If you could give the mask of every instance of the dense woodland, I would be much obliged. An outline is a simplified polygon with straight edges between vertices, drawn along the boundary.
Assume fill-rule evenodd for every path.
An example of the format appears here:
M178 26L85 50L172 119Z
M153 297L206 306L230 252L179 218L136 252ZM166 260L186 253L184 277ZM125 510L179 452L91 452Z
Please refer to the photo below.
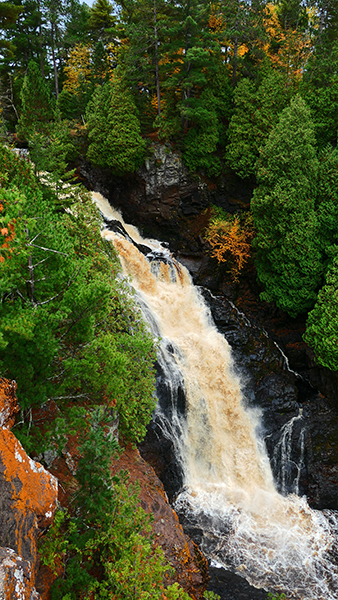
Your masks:
M233 241L250 240L259 279L264 288L262 296L293 316L309 311L306 340L313 348L320 364L334 370L338 367L337 334L337 212L338 42L338 7L334 0L281 0L271 3L264 0L204 2L193 0L126 0L112 4L107 0L96 0L91 8L75 0L17 0L0 4L0 16L2 29L0 70L2 137L14 132L17 140L26 140L36 169L52 171L56 179L64 175L67 163L80 156L119 175L136 171L149 152L151 133L173 145L191 171L197 171L211 181L230 171L257 184L251 206L254 232L224 216L213 232L219 258L223 249L217 245L220 239L236 250L235 269L242 252Z
M118 412L122 437L135 443L143 437L153 409L155 349L129 291L117 276L120 268L114 249L100 237L100 219L86 191L71 184L66 195L60 181L72 183L73 172L67 167L80 157L119 176L137 171L151 151L152 139L168 142L181 156L188 168L214 183L231 171L255 185L250 212L231 216L215 208L206 235L217 261L230 260L230 276L236 279L249 256L253 257L263 291L261 297L293 316L308 314L305 339L314 350L318 362L332 370L338 370L338 12L337 0L221 0L213 2L193 0L96 0L91 8L77 0L17 0L0 2L0 135L3 143L0 152L0 295L0 374L16 379L23 418L17 433L28 449L39 436L41 449L57 442L61 448L65 436L84 421L78 479L77 510L72 514L61 512L43 549L46 562L67 556L65 574L53 590L53 598L188 598L176 587L164 593L160 585L167 567L161 554L154 553L146 533L147 521L142 511L135 511L136 491L129 489L124 475L112 481L108 462L118 450L115 440L107 440L104 425ZM47 401L55 401L60 414L48 432L32 434L31 410ZM27 144L33 165L16 157L9 146ZM43 182L35 174L46 171ZM129 577L132 563L136 577Z

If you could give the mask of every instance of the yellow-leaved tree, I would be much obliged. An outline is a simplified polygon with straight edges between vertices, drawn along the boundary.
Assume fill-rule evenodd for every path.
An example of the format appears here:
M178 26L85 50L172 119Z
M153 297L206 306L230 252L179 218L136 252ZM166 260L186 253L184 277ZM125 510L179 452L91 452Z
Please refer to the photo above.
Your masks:
M239 275L244 266L250 257L251 243L254 233L253 221L251 213L243 217L236 215L231 215L226 213L220 208L213 207L213 212L205 236L210 245L210 255L217 259L218 263L227 263L233 281L238 281Z

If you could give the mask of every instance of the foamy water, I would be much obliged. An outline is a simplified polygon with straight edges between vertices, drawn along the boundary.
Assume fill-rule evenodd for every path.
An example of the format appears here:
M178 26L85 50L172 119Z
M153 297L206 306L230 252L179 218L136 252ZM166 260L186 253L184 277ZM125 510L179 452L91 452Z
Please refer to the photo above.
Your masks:
M308 600L338 600L338 567L333 553L337 542L338 520L335 512L325 514L310 509L305 500L294 495L283 497L276 491L268 458L263 443L256 434L259 418L258 414L244 407L239 379L234 373L230 346L213 324L208 310L185 269L175 261L168 265L169 252L155 240L143 240L136 228L124 224L121 217L100 195L94 194L95 201L106 218L120 220L131 238L162 254L166 262L151 265L145 256L131 243L118 234L104 231L103 235L113 242L120 256L124 272L130 276L156 334L162 338L164 347L170 343L173 366L167 371L168 385L172 390L183 375L187 405L186 416L174 415L175 425L168 424L166 435L175 437L174 442L184 473L184 489L175 502L175 508L204 526L202 549L214 564L225 566L245 577L251 584L275 592L284 592L288 598Z

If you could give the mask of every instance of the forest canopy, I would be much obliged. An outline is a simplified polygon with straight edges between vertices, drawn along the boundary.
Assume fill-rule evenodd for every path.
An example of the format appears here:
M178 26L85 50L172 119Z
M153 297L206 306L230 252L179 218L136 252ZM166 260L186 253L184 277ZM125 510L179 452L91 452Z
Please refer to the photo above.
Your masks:
M194 0L95 0L92 7L77 0L13 0L1 2L0 11L0 134L4 140L27 145L36 170L50 171L55 184L64 176L69 165L85 159L121 177L135 172L145 160L153 139L171 144L191 171L213 181L232 173L256 187L251 206L255 231L251 247L264 300L273 303L292 316L320 310L316 304L319 292L329 276L332 287L337 229L337 185L336 156L338 121L338 5L334 0L220 0L214 2ZM306 338L315 350L318 362L331 368L338 360L334 337L329 349L310 319ZM336 322L334 304L330 303L330 317Z

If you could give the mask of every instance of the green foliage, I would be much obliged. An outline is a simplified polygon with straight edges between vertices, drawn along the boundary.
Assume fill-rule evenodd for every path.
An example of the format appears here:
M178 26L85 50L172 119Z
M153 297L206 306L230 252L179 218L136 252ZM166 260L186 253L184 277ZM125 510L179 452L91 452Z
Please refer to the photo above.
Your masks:
M57 189L62 183L62 181L67 181L72 177L73 172L67 173L67 165L75 156L75 148L70 136L69 128L67 122L61 119L60 110L54 111L54 119L49 128L48 135L37 132L32 133L29 138L29 149L30 157L34 164L36 173L41 172L45 172L44 179L46 180Z
M320 246L326 255L330 255L330 248L338 243L338 150L328 146L319 154L319 165L317 191L316 212L319 223L319 242Z
M338 77L336 74L326 80L324 85L318 87L311 84L304 85L304 96L311 110L315 126L317 142L320 148L324 148L328 144L337 145L338 115ZM338 43L335 55L335 62L338 67Z
M205 591L203 597L206 600L220 600L220 596L218 594L214 594L216 593L209 591Z
M120 416L120 432L131 440L137 441L143 437L154 406L153 342L132 299L128 299L124 284L115 278L119 268L114 248L102 239L100 233L100 217L88 194L80 188L71 188L70 194L72 201L70 212L60 212L58 207L63 198L51 204L50 193L47 200L27 164L17 160L10 151L2 148L0 154L4 171L13 176L11 185L3 178L2 198L4 210L0 213L4 227L15 220L16 236L7 243L14 251L4 255L5 277L1 280L0 331L2 338L0 361L2 374L17 380L20 405L25 408L53 399L59 404L70 399L98 404L104 399L115 404ZM20 185L20 195L12 185L16 183Z
M314 132L308 109L300 96L296 96L282 113L279 122L270 134L267 142L261 153L258 175L259 188L255 190L252 202L252 210L257 233L254 244L257 249L256 265L258 276L265 289L260 298L267 301L275 301L278 306L293 316L312 307L316 298L316 293L322 272L321 256L317 246L318 223L314 208L318 163L316 156Z
M109 411L101 407L87 416L87 428L82 433L82 442L79 449L81 455L76 474L79 488L74 500L76 505L73 516L67 512L59 512L53 525L45 538L41 549L43 563L54 568L56 562L61 560L65 565L63 577L56 580L53 587L51 597L55 600L67 598L77 600L88 597L93 593L95 598L115 598L123 600L154 599L162 598L162 584L165 573L172 569L165 563L163 551L152 546L150 518L138 504L138 487L127 486L127 476L123 472L113 477L110 472L112 459L117 455L118 445L115 439L110 437L107 427L110 419Z
M46 536L44 538L40 549L41 551L41 563L46 566L47 566L52 570L53 574L57 575L57 561L59 558L62 562L66 556L67 548L69 544L69 540L64 538L62 529L66 520L69 519L69 512L65 509L58 508L54 516L53 522ZM70 533L74 533L75 528L75 524L72 524Z
M139 168L144 160L146 143L142 138L140 132L140 125L136 113L136 108L130 92L124 88L119 80L115 78L113 82L108 82L98 88L87 108L87 119L89 144L87 159L102 167L109 167L115 174L123 174L133 172Z
M316 358L319 364L334 371L338 370L338 246L332 248L333 260L327 272L324 286L319 292L317 301L313 310L309 313L304 338L307 343L313 348Z
M104 39L109 33L111 29L115 22L115 18L113 14L113 5L107 0L95 0L90 10L89 15L88 29L90 30L94 39Z
M271 593L268 593L268 600L287 600L285 594L283 593L279 595L280 594L275 595Z
M25 76L21 92L22 110L18 125L19 134L27 139L33 132L48 133L49 125L53 117L53 101L47 85L41 75L40 67L34 61L30 61L28 67L28 72Z
M0 7L0 29L2 30L6 29L10 27L14 24L18 17L20 13L20 7L15 5L8 2L1 2ZM12 43L3 39L0 39L0 55L8 55L11 57L13 56L13 52L15 48Z
M161 116L156 119L155 123L159 128L160 136L167 135L172 137L177 133L183 133L196 122L197 130L196 136L201 135L201 141L208 154L214 148L218 139L217 126L215 132L211 132L212 127L206 132L199 131L204 117L198 113L208 111L214 125L216 124L214 110L208 106L208 94L202 95L217 68L216 56L218 57L214 37L208 27L211 6L210 2L201 3L196 0L189 1L183 0L177 2L169 2L167 19L165 23L167 30L161 49L165 57L161 71L164 80L162 86L164 93L164 108ZM191 152L186 159L196 166L196 160L193 155L197 156L197 163L202 161L202 157L197 154L197 141L193 133L185 146L191 145Z
M220 159L214 154L217 148L217 144L219 140L219 126L216 108L216 101L212 92L208 90L204 90L199 98L195 98L191 99L189 107L185 109L184 114L187 119L195 125L189 129L184 141L183 159L191 171L205 169L209 176L219 176L221 169Z
M277 123L279 114L286 105L288 100L288 91L282 76L275 71L264 77L258 89L252 80L242 78L234 92L234 113L231 119L228 132L229 142L226 153L226 158L229 165L242 179L256 174L260 148L266 141L271 130Z

